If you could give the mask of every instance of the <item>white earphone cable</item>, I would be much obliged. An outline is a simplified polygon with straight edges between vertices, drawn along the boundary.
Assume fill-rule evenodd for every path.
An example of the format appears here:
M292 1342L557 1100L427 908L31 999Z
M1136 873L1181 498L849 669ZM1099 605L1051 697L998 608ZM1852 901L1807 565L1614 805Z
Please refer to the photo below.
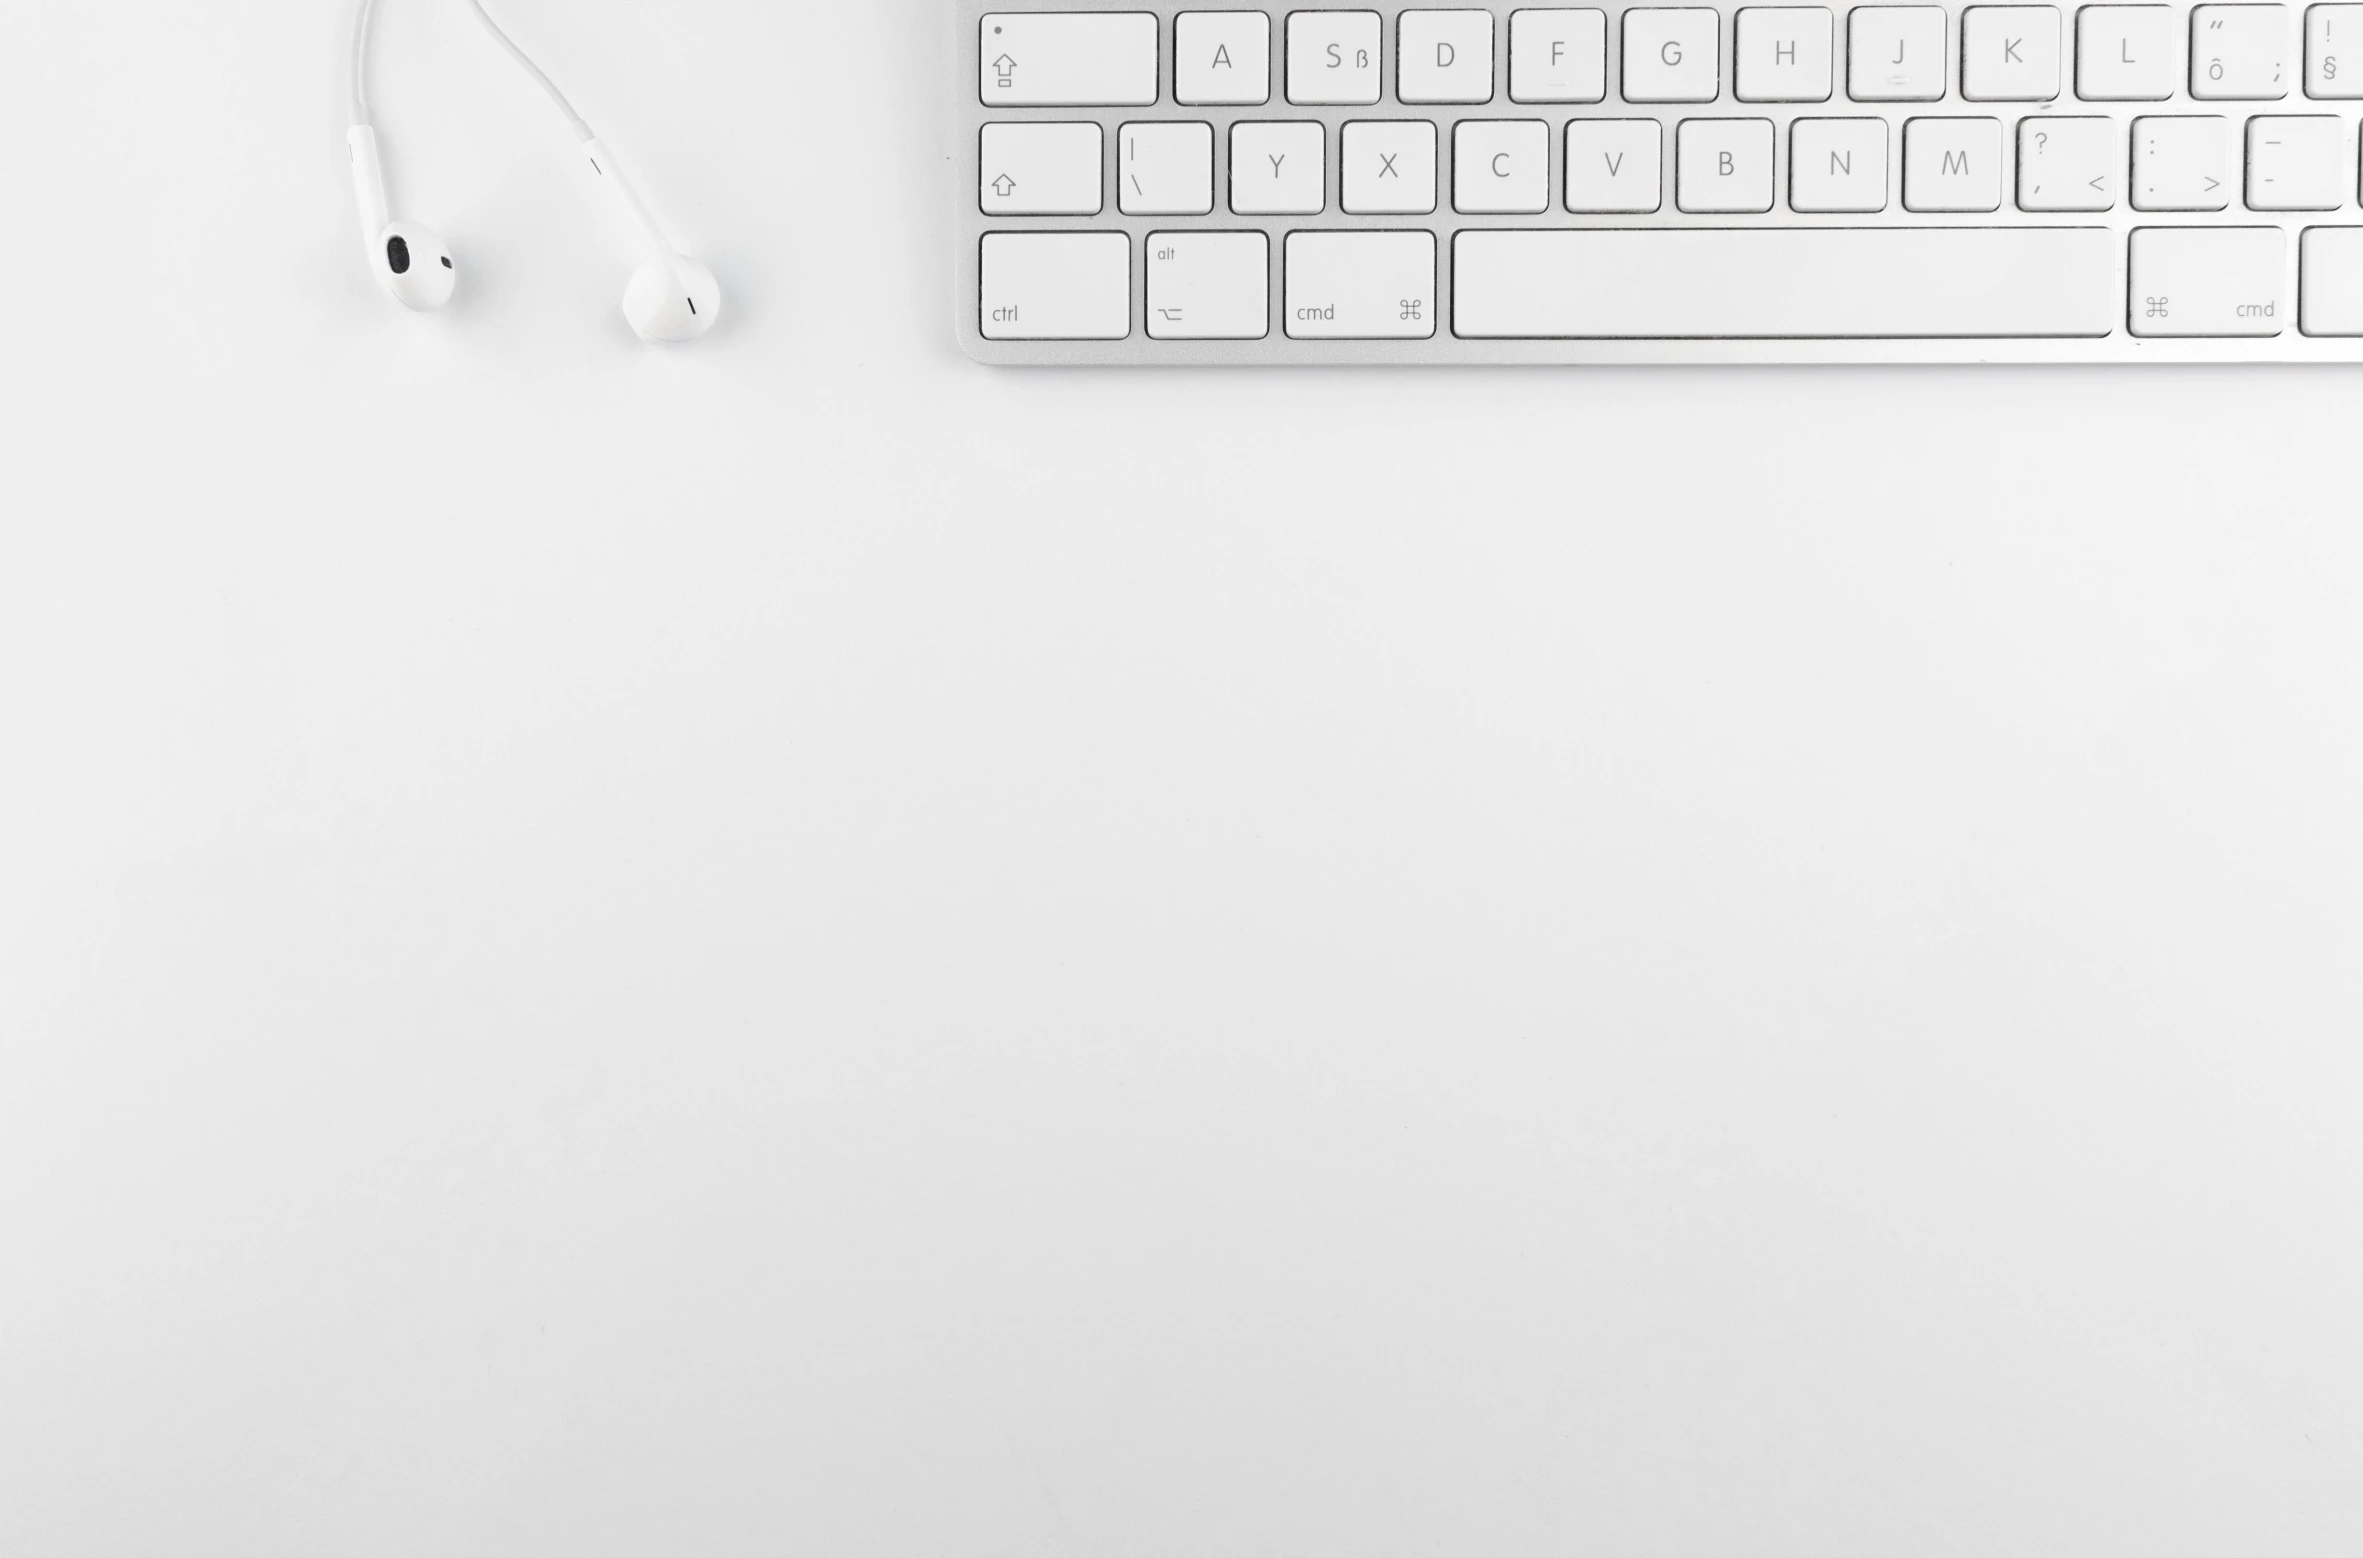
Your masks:
M481 0L468 0L480 20L493 37L540 86L568 119L582 141L595 140L594 132L561 91L548 76L496 22Z
M594 132L552 80L497 23L480 0L467 0L477 16L496 42L533 78L566 117L582 141L594 140ZM355 126L370 125L367 91L367 72L370 37L376 0L357 0L352 51L352 76L350 86L351 119Z
M369 39L375 0L360 0L357 6L352 53L352 76L350 85L351 117L354 126L368 126L370 121L367 99L367 60Z

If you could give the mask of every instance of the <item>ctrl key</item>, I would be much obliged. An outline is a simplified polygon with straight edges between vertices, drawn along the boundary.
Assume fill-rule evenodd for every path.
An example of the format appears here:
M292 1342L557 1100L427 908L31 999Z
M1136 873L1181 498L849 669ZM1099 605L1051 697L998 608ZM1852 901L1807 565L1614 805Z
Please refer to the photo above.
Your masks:
M2135 337L2273 337L2282 333L2287 319L2283 289L2286 238L2279 228L2218 228L2140 228L2132 234L2130 256L2130 328Z
M981 335L990 340L1123 340L1131 334L1131 240L1123 233L993 233L982 239L980 323Z

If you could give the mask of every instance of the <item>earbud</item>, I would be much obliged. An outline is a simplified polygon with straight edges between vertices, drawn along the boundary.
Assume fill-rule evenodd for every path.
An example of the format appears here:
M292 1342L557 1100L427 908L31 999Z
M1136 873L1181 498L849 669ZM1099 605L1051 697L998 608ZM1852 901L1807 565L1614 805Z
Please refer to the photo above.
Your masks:
M412 311L437 311L450 302L456 286L456 270L448 247L439 235L424 225L390 219L384 177L374 130L365 124L352 127L349 139L362 234L372 271L387 293Z
M623 173L561 91L498 24L480 0L468 0L486 30L545 91L578 135L593 173L618 196L649 243L653 255L631 278L621 310L633 330L644 342L683 342L702 336L718 321L722 305L719 287L710 269L678 252ZM437 233L420 225L392 220L376 135L370 123L367 88L371 26L376 0L356 0L352 55L350 151L363 239L374 274L388 293L409 309L432 312L450 303L457 275L449 249Z
M619 197L655 252L632 276L623 303L623 314L633 330L644 342L679 343L696 339L709 331L720 318L722 303L718 281L704 264L679 254L624 173L600 142L593 138L584 142L584 153L595 175Z

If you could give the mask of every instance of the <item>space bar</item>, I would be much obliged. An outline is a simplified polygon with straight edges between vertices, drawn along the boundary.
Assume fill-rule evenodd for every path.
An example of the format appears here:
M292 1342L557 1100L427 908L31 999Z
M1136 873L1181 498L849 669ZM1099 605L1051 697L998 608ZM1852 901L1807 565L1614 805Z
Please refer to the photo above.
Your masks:
M1462 338L1645 339L1818 339L1941 337L2096 337L2110 334L2123 311L2114 236L2103 228L1999 228L1523 230L1463 231L1454 245L1454 328Z

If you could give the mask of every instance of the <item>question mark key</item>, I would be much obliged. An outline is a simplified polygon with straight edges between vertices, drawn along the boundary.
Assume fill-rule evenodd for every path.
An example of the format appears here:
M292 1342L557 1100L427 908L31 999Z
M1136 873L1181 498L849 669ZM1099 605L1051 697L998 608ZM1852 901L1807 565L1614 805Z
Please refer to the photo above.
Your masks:
M2026 118L2020 123L2018 205L2028 212L2095 212L2111 210L2116 204L2116 171L2125 156L2124 133L2117 121L2105 117Z

